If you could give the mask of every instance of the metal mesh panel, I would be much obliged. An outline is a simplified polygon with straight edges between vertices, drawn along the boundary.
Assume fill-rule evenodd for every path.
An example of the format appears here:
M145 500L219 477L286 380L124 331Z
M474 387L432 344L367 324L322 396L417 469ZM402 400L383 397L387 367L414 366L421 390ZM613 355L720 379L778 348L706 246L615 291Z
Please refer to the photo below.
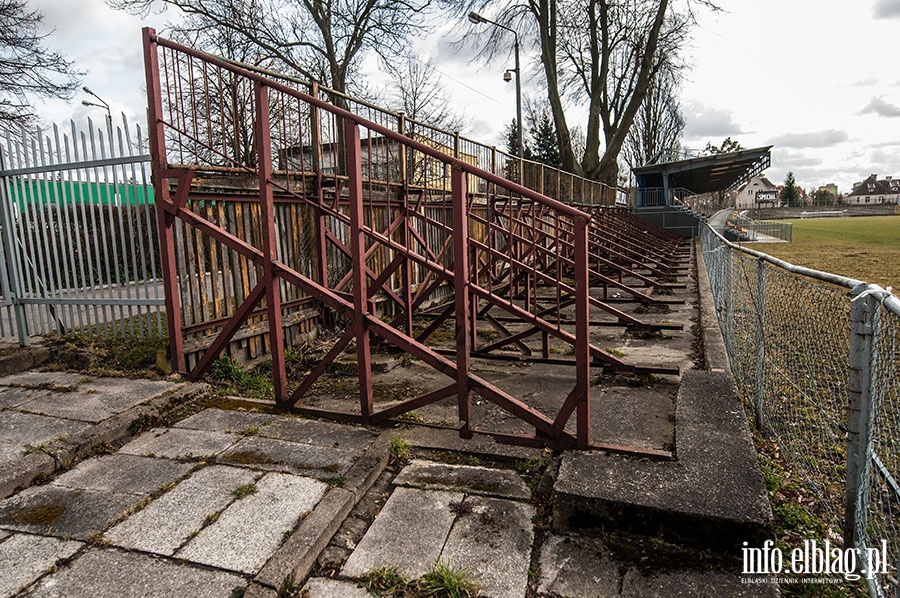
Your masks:
M738 388L759 429L772 437L792 470L819 504L817 511L828 526L830 539L850 538L859 549L880 549L886 542L888 563L866 579L871 596L894 595L900 551L900 326L900 301L879 287L791 266L779 267L769 262L767 256L734 249L705 227L701 231L701 243L717 314ZM863 563L865 552L859 557L864 569L878 563ZM854 301L862 302L854 314L850 310ZM858 454L858 465L850 469Z

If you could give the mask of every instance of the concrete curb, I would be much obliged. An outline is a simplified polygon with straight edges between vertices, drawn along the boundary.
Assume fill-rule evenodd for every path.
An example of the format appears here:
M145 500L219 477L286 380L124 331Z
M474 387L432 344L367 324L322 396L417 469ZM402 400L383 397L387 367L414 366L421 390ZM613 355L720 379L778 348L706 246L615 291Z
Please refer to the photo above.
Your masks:
M42 365L50 359L50 352L48 348L43 346L31 346L29 347L20 347L10 354L0 357L0 377L16 374Z
M5 466L0 473L0 499L5 498L22 490L40 480L72 466L74 462L88 455L97 447L104 444L112 444L134 434L133 424L138 421L158 417L172 404L190 400L206 393L209 387L204 384L184 383L155 397L146 403L134 406L91 427L79 434L65 436L58 439L39 452L27 454Z
M269 560L253 580L258 583L276 589L290 576L298 582L306 578L314 567L319 555L327 546L353 508L384 471L387 465L389 454L388 446L392 430L382 432L344 476L344 488L330 488L311 513L298 525L291 535Z
M695 241L697 265L697 277L699 296L699 325L704 347L704 368L711 371L723 371L731 373L730 364L725 343L719 325L706 264L698 241Z

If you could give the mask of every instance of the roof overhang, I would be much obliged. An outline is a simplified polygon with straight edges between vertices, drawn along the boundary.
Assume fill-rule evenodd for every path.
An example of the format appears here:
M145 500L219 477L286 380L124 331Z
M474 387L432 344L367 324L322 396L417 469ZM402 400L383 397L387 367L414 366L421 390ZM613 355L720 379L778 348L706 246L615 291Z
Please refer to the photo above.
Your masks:
M698 194L730 190L741 185L770 166L771 162L770 150L773 146L757 148L657 164L645 165L632 170L638 179L655 175L668 177L670 188L683 188Z

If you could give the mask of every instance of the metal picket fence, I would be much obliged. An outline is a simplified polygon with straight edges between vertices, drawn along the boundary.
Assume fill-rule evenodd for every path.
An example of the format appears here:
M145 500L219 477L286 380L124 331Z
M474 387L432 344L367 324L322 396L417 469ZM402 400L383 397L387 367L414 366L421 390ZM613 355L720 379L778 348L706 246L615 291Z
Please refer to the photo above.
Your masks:
M897 568L900 563L900 345L900 301L887 290L873 284L797 266L729 242L707 225L702 225L700 239L718 317L735 380L759 430L775 440L782 454L818 502L817 511L829 528L832 543L843 538L844 547L877 548L886 540L891 557L890 574L878 574L866 579L871 596L898 596Z
M139 125L131 129L123 117L121 126L114 127L109 119L99 128L89 121L87 127L78 129L73 121L66 131L56 126L44 131L22 130L0 136L0 294L0 337L28 345L31 336L57 332L123 336L163 335L164 324L155 212L150 178L149 159Z

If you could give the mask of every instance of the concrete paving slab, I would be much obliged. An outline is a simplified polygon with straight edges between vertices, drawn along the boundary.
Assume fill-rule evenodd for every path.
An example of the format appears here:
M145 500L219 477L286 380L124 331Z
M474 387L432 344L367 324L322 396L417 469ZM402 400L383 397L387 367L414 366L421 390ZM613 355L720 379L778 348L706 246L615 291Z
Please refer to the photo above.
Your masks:
M394 565L408 577L417 578L428 572L439 557L456 515L452 510L451 503L458 503L464 498L462 493L442 491L429 491L397 487L343 567L343 575L358 579L368 572L383 566Z
M214 409L207 409L177 423L173 427L236 433L242 432L252 427L260 428L270 425L277 417L272 415L254 412L248 412Z
M132 494L142 496L149 495L174 482L188 473L194 465L190 463L183 463L168 459L160 459L130 455L112 454L82 462L74 469L60 476L51 483L55 486L100 491Z
M112 377L104 377L86 381L79 385L79 390L88 393L98 393L113 397L144 397L155 396L175 388L177 384L173 382L162 380L152 380Z
M253 483L261 474L245 469L221 466L210 466L199 470L141 510L105 533L105 538L115 545L170 556L198 531L202 528L208 517L218 516L235 498L232 493L238 487Z
M301 419L293 417L278 417L261 429L261 435L277 439L320 446L360 451L364 450L378 437L378 433L362 428L328 422Z
M319 555L326 547L356 503L354 493L342 488L330 488L318 503L315 508L295 529L255 577L255 581L274 587L279 587L283 580L290 576L297 580L301 580L307 577L315 564Z
M143 500L139 495L99 492L48 485L29 488L12 497L0 502L0 528L74 539L90 540L103 531L115 520L138 505Z
M370 598L371 594L364 588L355 583L324 578L310 578L301 590L301 595L311 598Z
M0 408L13 408L33 400L51 395L59 394L57 392L45 389L26 388L18 387L0 387Z
M106 394L83 392L49 392L18 406L17 409L27 412L80 421L95 423L108 419L116 414L144 401L147 397L139 395L126 398L120 397L112 397Z
M472 507L472 512L459 514L453 526L440 557L441 561L456 567L463 567L469 570L471 578L480 585L484 594L493 598L521 598L526 594L534 533L532 521L535 513L534 508L526 504L508 500L467 495L465 502Z
M415 447L439 450L446 450L475 455L489 457L501 456L519 459L527 459L531 457L541 457L542 451L538 449L498 443L491 437L476 435L470 439L461 439L457 430L440 429L418 426L414 426L406 430L403 430L401 434L405 441Z
M62 419L47 416L4 410L0 412L0 441L21 446L35 446L48 443L65 436L78 434L90 428L90 423Z
M624 576L621 592L621 598L668 598L676 596L704 598L717 598L723 596L738 598L775 598L780 595L777 584L742 584L740 574L714 572L684 571L645 574L635 569L630 569Z
M25 587L29 585L53 568L58 561L69 558L85 544L75 541L67 541L54 538L21 534L16 534L0 543L0 597L5 598L12 596Z
M259 469L274 471L291 472L324 479L339 476L349 470L358 454L341 449L290 442L274 439L255 436L245 438L217 457L218 462L239 465Z
M621 579L619 564L610 559L600 540L595 538L550 535L542 545L540 557L540 567L541 575L538 590L539 594L566 596L573 598L589 598L618 596Z
M530 490L516 471L475 466L455 465L419 460L414 460L394 478L394 485L430 489L441 489L490 496L528 500L531 496Z
M160 598L184 597L197 598L220 598L230 596L236 588L245 588L248 584L242 577L231 573L206 569L138 553L128 553L115 549L93 549L80 556L67 566L44 578L24 595L47 598Z
M12 533L1 530L0 531L0 541L4 540L5 539L11 535L11 534Z
M76 373L60 372L28 371L0 378L0 386L13 386L37 388L56 388L66 390L74 390L81 384L92 380L92 378Z
M240 437L235 434L213 431L170 428L156 428L142 434L121 448L118 453L124 454L161 457L172 459L190 460L203 459L220 453L238 441Z
M312 510L325 493L326 484L306 478L287 474L269 473L257 482L255 492L237 501L223 511L216 522L204 530L177 553L178 557L192 561L226 569L248 573L257 573L283 542L285 533L293 530L299 519Z

